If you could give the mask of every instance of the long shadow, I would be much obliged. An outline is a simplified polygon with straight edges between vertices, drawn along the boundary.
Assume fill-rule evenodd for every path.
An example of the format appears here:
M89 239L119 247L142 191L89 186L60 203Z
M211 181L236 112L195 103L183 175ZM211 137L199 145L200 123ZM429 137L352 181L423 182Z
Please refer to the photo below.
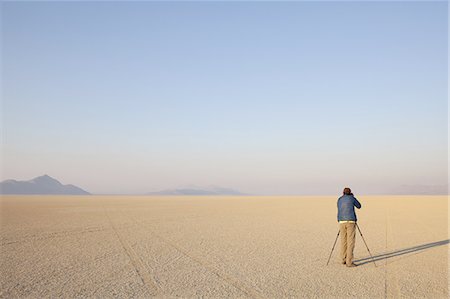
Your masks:
M429 243L416 246L399 250L394 251L373 256L373 260L376 261L392 258L398 256L405 255L411 253L425 250L434 247L445 245L450 243L450 239L446 239L448 240L445 240ZM370 256L368 257L363 258L353 261L359 265L361 265L372 262L372 258Z

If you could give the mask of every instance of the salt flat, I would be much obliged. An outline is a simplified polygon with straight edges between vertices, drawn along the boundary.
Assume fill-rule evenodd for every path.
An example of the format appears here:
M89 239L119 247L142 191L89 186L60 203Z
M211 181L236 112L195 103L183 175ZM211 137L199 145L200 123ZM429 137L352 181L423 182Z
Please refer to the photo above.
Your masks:
M1 235L0 298L29 297L208 297L269 298L292 297L322 298L343 297L368 298L448 298L448 204L446 196L357 196L364 207L358 211L359 225L375 259L377 267L371 262L361 237L357 235L355 252L356 268L347 268L338 262L337 245L329 266L326 263L338 229L336 218L336 197L303 196L299 197L164 197L118 196L2 196L1 201Z

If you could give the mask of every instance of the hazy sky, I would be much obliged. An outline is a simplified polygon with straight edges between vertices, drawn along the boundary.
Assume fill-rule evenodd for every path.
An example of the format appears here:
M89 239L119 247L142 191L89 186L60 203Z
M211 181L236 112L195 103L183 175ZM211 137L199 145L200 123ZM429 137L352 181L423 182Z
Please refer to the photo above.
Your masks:
M190 185L216 185L256 194L336 194L347 184L359 194L400 192L404 189L447 184L447 2L228 2L130 2L2 2L2 178L27 179L46 173L65 183L72 183L94 193L137 193Z

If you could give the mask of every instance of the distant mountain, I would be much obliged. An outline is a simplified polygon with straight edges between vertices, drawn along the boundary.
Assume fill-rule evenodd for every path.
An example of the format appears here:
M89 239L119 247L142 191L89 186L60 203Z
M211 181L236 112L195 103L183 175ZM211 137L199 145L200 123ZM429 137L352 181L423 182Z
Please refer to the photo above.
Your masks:
M227 188L217 187L213 186L215 187L203 188L190 188L168 189L155 192L151 192L147 194L149 195L245 195L245 194L233 189Z
M47 175L43 175L28 181L6 180L0 183L0 194L51 194L74 195L89 195L90 193L76 186L70 184L68 185L63 185L57 180Z

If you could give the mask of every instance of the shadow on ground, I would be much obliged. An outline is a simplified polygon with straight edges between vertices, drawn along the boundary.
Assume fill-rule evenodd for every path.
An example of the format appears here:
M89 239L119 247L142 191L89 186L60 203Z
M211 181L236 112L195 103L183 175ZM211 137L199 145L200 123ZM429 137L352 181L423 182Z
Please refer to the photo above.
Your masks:
M370 256L361 259L355 260L353 261L358 265L362 265L367 263L371 263L373 261L378 261L387 259L416 252L423 251L430 248L449 244L450 243L450 239L446 239L448 240L445 240L429 243L416 246L398 250L373 256L373 260Z

